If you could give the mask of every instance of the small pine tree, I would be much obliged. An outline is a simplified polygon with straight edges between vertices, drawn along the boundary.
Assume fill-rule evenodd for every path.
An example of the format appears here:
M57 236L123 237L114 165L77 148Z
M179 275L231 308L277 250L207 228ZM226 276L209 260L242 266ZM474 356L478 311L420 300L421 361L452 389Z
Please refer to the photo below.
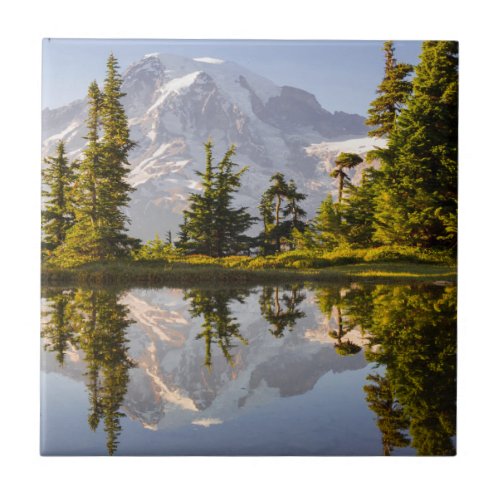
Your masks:
M335 160L335 166L334 170L330 174L334 179L338 179L338 203L341 204L343 194L344 184L349 181L349 177L345 171L347 169L351 169L363 162L362 157L354 153L349 153L341 152Z
M375 229L375 215L376 205L375 200L380 188L379 180L380 176L379 172L371 167L363 171L361 181L358 186L351 184L346 188L346 197L345 202L342 208L342 232L348 243L352 245L363 247L371 246L373 243L373 237Z
M47 166L42 173L42 181L46 187L42 192L45 202L44 210L42 212L42 227L44 235L42 242L42 248L46 254L50 254L64 242L68 230L71 226L74 218L70 201L70 191L74 176L73 170L74 164L69 165L65 150L64 142L61 140L57 145L55 156L46 158L45 162Z
M340 225L340 213L338 207L338 205L333 202L333 198L330 193L322 202L318 209L314 220L312 226L316 235L315 238L317 246L325 250L329 250L338 245L340 241L341 232Z
M290 221L287 223L287 227L285 231L289 236L293 231L304 232L306 225L303 219L305 218L306 214L305 210L300 207L299 202L306 200L306 195L297 191L297 187L293 178L288 184L287 202L288 202L283 211L283 215L286 217L291 217Z
M302 219L307 215L304 210L299 206L299 202L304 200L307 196L297 191L296 183L292 179L288 184L283 174L277 171L270 179L270 187L263 193L259 207L264 225L264 231L260 236L261 248L265 254L279 252L282 250L282 243L285 239L291 246L296 239L292 235L295 231L303 232L305 228L305 224Z
M216 167L213 166L213 143L209 141L205 144L206 158L205 172L196 172L202 179L202 193L193 193L189 199L190 203L188 209L184 211L184 220L181 226L178 245L184 251L190 253L198 253L214 257L219 257L241 253L249 249L252 239L244 234L256 220L247 211L247 207L233 208L234 193L241 187L241 177L246 172L247 166L235 172L237 165L232 160L236 150L234 145L230 147Z

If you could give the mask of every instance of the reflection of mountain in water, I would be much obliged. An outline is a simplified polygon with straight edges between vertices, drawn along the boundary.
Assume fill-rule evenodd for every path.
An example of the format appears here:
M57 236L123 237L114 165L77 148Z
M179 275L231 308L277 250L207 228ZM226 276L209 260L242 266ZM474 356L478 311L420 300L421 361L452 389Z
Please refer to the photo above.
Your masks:
M321 376L328 372L338 373L347 370L355 370L365 366L366 362L362 353L354 357L346 358L336 356L330 348L322 347L314 353L294 351L282 356L278 355L257 365L251 375L249 386L251 391L257 389L264 382L268 387L277 388L281 397L300 395L312 389Z

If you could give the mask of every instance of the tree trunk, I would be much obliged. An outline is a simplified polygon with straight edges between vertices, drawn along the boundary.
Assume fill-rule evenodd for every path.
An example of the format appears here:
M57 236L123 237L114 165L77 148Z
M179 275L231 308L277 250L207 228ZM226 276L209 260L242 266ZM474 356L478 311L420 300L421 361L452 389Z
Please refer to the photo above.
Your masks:
M277 252L281 252L281 245L279 231L279 222L280 222L279 218L279 214L281 203L281 198L278 194L277 198L276 209L275 221L276 239L276 244Z

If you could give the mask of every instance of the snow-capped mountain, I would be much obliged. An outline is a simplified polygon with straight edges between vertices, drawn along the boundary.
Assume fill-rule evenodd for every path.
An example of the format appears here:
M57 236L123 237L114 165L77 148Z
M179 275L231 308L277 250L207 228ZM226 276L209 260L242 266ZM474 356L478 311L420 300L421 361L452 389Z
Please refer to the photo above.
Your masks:
M236 162L248 166L236 203L249 207L255 215L263 191L267 188L269 177L278 170L293 179L308 196L304 205L310 217L333 185L328 173L334 156L341 151L365 152L380 144L380 140L367 138L363 117L341 112L330 113L321 106L313 95L303 90L287 86L279 87L272 82L236 64L209 57L191 59L167 54L149 54L128 68L123 75L124 104L129 121L132 139L138 143L130 155L131 172L128 180L135 189L129 210L132 221L131 234L144 239L153 237L156 231L162 236L169 228L175 234L190 192L201 188L194 171L203 169L204 161L203 143L210 137L214 140L216 159L233 143L237 146ZM53 154L57 140L64 139L71 158L78 157L85 144L86 101L82 99L60 108L43 110L43 155Z

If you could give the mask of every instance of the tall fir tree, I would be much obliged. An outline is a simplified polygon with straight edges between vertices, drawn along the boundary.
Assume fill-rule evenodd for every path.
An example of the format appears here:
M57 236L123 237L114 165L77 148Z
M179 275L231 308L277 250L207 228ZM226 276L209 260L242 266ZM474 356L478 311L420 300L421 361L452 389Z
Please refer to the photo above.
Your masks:
M44 210L42 212L42 225L43 235L42 246L44 253L48 255L62 244L66 238L66 234L73 222L73 213L70 200L70 192L72 183L74 179L74 164L69 164L66 154L64 142L62 140L58 142L55 156L46 158L45 162L47 166L42 173L42 180L45 187L41 194L45 200Z
M371 136L380 137L386 137L390 135L394 127L398 115L407 98L411 92L412 84L407 78L413 70L412 64L398 63L394 55L395 49L392 41L388 41L384 43L385 61L385 72L384 77L377 90L378 97L372 102L368 112L368 117L366 121L366 125L375 127L367 133Z
M425 247L445 246L456 247L457 200L458 64L458 43L449 41L428 41L423 43L420 63L416 68L412 95L408 98L406 107L402 111L390 136L388 146L382 157L383 186L377 198L375 239L381 243L413 245Z
M72 194L75 216L75 223L67 234L65 242L57 252L56 259L60 265L68 267L92 261L113 259L127 255L131 247L135 246L138 242L126 235L128 219L123 212L129 201L129 194L134 190L127 182L126 177L128 173L128 152L135 146L129 137L127 118L120 100L124 95L120 90L122 81L118 71L117 61L112 54L108 60L106 76L103 93L95 81L90 84L88 92L87 143L78 171Z
M128 154L135 144L130 138L127 116L120 99L126 95L121 91L123 81L119 73L119 66L117 60L112 53L107 60L107 73L102 94L102 107L101 111L102 121L102 164L101 177L103 181L98 186L98 198L103 201L101 209L102 224L103 248L106 257L113 257L122 256L126 254L132 242L126 233L129 220L124 211L130 200L130 195L134 190L127 181L129 170Z
M96 82L94 80L89 86L87 97L88 114L86 122L87 128L87 134L84 138L87 142L72 191L72 198L75 215L75 223L68 232L64 244L56 254L57 262L63 266L76 265L101 258L101 236L99 231L100 223L99 217L100 211L100 206L97 194L97 186L101 176L102 151L99 140L100 120L100 112L102 100L101 93Z

